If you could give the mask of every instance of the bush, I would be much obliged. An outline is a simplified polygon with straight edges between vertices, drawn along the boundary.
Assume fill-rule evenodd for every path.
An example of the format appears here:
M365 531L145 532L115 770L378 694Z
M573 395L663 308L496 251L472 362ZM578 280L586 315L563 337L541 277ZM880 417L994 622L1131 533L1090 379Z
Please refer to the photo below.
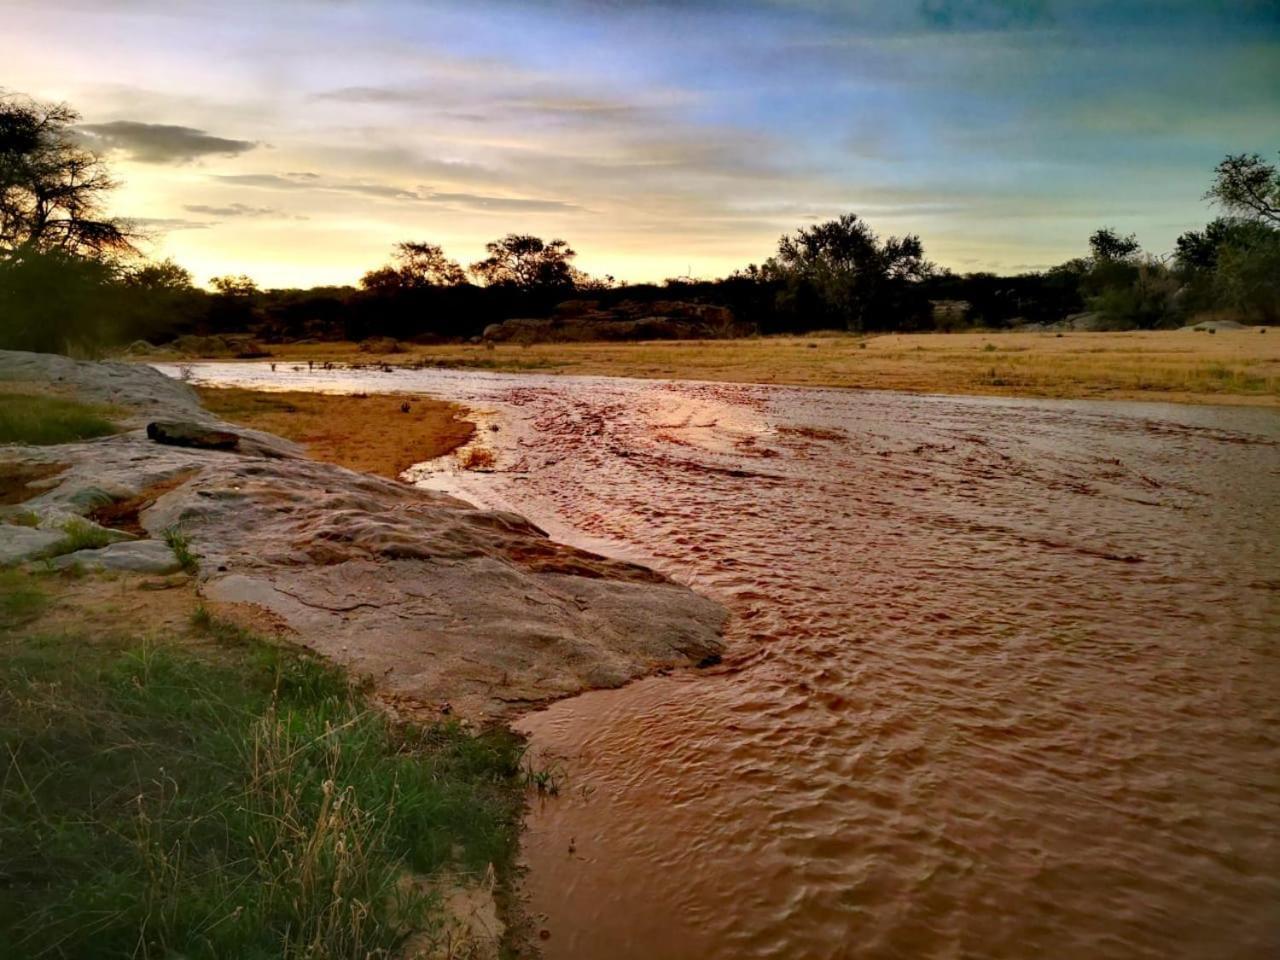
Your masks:
M1219 249L1214 288L1223 302L1264 323L1273 324L1280 322L1280 231L1257 225L1251 225L1251 230L1239 232Z

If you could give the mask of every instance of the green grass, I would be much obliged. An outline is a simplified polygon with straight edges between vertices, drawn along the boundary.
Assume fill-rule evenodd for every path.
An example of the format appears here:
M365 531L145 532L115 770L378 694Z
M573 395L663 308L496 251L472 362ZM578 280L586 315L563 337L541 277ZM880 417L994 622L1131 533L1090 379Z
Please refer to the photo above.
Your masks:
M113 410L50 395L0 392L0 444L44 445L66 443L109 435L118 431L109 418Z
M32 578L16 570L0 569L0 631L6 631L22 625L33 619L43 611L47 603L46 594Z
M414 930L432 930L440 917L438 904L405 879L447 866L478 870L512 856L520 800L520 744L508 734L471 735L454 726L411 728L394 726L337 670L310 656L272 646L204 614L207 655L175 643L112 642L66 635L30 635L0 640L0 728L6 748L0 755L0 938L6 958L346 958L387 957Z
M62 525L64 537L46 549L45 556L52 557L87 549L97 549L108 545L121 539L120 535L79 518L73 518Z
M0 508L0 522L11 525L33 528L38 526L40 519L39 515L32 511L19 508Z
M183 570L190 574L195 574L199 568L198 558L191 552L189 536L177 526L167 528L164 532L165 543L170 547Z

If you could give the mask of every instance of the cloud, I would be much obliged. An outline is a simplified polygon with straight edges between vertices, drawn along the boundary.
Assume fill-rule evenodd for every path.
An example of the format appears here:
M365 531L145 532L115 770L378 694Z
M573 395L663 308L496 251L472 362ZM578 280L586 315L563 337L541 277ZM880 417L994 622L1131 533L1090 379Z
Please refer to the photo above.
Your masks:
M193 213L223 218L271 218L297 220L309 219L304 216L290 214L275 208L265 207L254 207L239 202L221 206L206 204L188 204L183 206L186 211Z
M328 177L308 172L295 172L283 174L262 174L214 175L213 179L223 183L247 187L296 191L300 190L353 194L383 200L496 212L577 211L582 209L579 205L565 201L524 197L501 196L463 192L436 191L426 188L412 189L395 185ZM242 204L234 204L240 215L251 215L247 211L275 212L265 208L255 208ZM232 208L198 208L188 205L187 210L228 215L225 211Z
M1054 18L1047 0L922 0L919 7L919 15L930 27L941 30L1009 30L1042 27L1053 24Z
M167 232L185 230L200 230L207 229L217 224L207 221L200 221L178 218L155 218L135 217L128 220L131 224L145 232L152 231Z
M106 123L81 125L78 129L92 145L105 149L125 151L132 159L142 162L163 164L187 162L205 156L233 156L247 152L257 146L256 142L218 137L192 127L131 121L115 121Z
M583 209L579 206L565 201L502 197L463 193L434 192L426 196L426 202L452 204L479 210L504 211L577 211Z

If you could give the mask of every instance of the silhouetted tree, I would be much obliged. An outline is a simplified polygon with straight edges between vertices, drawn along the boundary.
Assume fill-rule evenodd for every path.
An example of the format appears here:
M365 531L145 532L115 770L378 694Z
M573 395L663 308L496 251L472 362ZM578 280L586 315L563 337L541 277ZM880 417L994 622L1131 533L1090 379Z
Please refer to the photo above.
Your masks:
M805 228L781 238L777 254L763 265L763 276L780 281L785 308L798 312L817 310L852 330L915 325L928 310L927 301L909 295L911 284L929 276L933 266L924 259L922 243L917 236L891 237L881 241L872 228L855 214L846 214L835 220Z
M457 286L466 282L466 274L459 263L447 257L440 246L423 242L403 242L396 245L391 264L366 273L361 280L361 285L365 290L380 291L405 290L435 287Z
M238 275L228 275L212 277L209 282L219 294L225 297L242 298L249 298L257 295L260 291L255 281L247 275L242 274Z
M487 244L488 257L471 265L470 270L488 286L509 286L524 290L572 289L584 277L570 263L577 254L564 240L557 239L547 242L533 235L509 234L504 238Z
M1201 231L1188 231L1179 236L1175 243L1174 258L1179 268L1187 273L1198 271L1211 271L1216 267L1219 249L1235 230L1236 222L1226 218L1218 218L1211 222Z
M1094 232L1089 239L1089 243L1093 257L1097 261L1117 262L1127 260L1137 254L1140 247L1134 235L1121 236L1113 228L1105 227Z
M82 147L71 129L80 116L66 104L43 104L26 98L0 95L0 255L26 246L38 252L61 251L72 254L93 256L133 252L128 223L105 216L102 208L103 196L117 185L98 156Z
M1213 201L1235 216L1280 226L1280 170L1274 165L1267 163L1259 154L1240 154L1227 156L1215 169L1215 179L1204 198Z
M0 257L0 348L94 356L107 344L118 338L117 309L117 266L106 260L79 256L59 248L42 251L27 243Z
M171 259L166 259L159 262L148 262L136 267L125 274L124 281L130 286L150 291L187 291L193 288L193 278L191 272Z

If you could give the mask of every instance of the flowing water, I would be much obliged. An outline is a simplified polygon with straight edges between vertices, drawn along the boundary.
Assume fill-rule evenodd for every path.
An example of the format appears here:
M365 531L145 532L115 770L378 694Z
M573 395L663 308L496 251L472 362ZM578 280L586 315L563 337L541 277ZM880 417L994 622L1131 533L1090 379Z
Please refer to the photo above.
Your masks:
M428 391L490 413L499 431L480 431L500 456L495 474L437 473L424 481L486 505L519 509L558 537L648 563L726 603L732 614L723 664L582 695L523 719L538 760L563 780L560 794L535 804L524 842L527 892L547 958L629 958L1278 957L1280 949L1280 413L1236 408L985 400L774 387L442 372L328 373L213 364L196 372L214 381L306 388Z

